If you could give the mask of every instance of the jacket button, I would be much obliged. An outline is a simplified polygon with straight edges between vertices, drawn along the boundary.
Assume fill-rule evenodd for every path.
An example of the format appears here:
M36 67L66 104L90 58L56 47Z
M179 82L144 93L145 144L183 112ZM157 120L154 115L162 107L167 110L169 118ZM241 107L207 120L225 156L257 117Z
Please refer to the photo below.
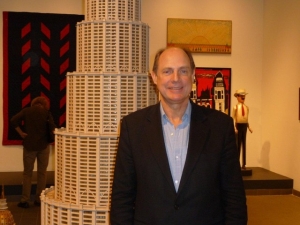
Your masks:
M179 206L175 204L174 207L175 210L178 210L179 208Z

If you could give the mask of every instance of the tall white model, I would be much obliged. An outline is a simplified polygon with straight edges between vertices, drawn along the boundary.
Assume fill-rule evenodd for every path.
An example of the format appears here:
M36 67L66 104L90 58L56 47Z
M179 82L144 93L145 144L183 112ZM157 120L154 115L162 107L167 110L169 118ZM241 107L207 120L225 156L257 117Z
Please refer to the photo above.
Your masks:
M141 0L85 0L85 20L77 24L77 53L76 72L67 73L67 93L66 128L56 129L55 146L56 162L55 169L55 186L45 190L41 196L41 225L56 225L69 224L76 225L109 224L110 198L114 167L118 141L120 121L126 115L137 110L156 103L157 97L148 72L149 54L149 26L141 21Z

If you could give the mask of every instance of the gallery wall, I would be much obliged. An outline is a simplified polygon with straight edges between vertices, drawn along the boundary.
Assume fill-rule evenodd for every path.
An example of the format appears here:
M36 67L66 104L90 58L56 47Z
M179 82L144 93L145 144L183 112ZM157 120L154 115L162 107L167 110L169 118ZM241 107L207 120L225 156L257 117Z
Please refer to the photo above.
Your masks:
M261 136L260 153L257 157L259 159L258 163L272 171L276 172L294 179L294 189L300 192L300 136L299 99L300 77L299 73L300 69L300 25L299 27L300 15L299 11L300 5L300 1L296 0L291 0L283 1L265 0L264 9L264 39L263 44L264 48L263 63L263 70L261 78L262 88L261 93L262 109L261 120L262 132Z
M299 13L289 13L299 8L300 4L297 0L287 0L292 4L287 4L283 1L265 0L265 1L215 0L171 0L142 0L142 21L150 25L150 69L152 65L155 52L159 49L166 46L167 24L167 18L181 18L219 20L232 20L232 54L218 54L200 53L194 54L196 65L200 67L223 67L232 69L231 92L231 107L237 102L233 95L236 89L245 88L249 94L246 98L246 103L250 108L250 125L253 130L252 134L248 133L247 140L247 165L263 167L294 179L294 188L300 191L300 178L295 177L294 172L300 173L299 132L298 107L299 95L299 60L299 33L300 26L294 21L299 21ZM42 4L40 0L11 0L9 1L0 1L0 10L7 11L83 14L84 0L44 0ZM22 146L0 146L0 171L22 171ZM52 150L49 170L54 170L54 156L55 150ZM2 43L2 14L0 20L0 43ZM0 112L0 121L3 125L2 110ZM2 57L0 57L0 71L2 71ZM2 143L2 126L0 132L0 139ZM294 106L294 110L290 111L288 106ZM2 82L0 82L0 91L3 91ZM2 56L2 44L0 44L0 53ZM3 107L3 101L1 97L0 104Z

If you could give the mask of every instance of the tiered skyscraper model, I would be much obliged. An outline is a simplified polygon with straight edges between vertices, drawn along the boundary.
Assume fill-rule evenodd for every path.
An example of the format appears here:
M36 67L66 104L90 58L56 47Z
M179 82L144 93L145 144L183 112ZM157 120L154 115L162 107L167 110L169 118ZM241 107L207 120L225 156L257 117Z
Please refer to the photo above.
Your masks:
M55 129L55 186L45 190L41 196L41 225L57 225L68 224L76 225L109 224L110 197L113 177L113 173L118 142L120 122L125 115L158 102L154 87L150 79L148 67L149 55L149 26L141 21L141 0L85 0L85 20L77 24L77 63L76 72L67 73L67 91L66 128Z

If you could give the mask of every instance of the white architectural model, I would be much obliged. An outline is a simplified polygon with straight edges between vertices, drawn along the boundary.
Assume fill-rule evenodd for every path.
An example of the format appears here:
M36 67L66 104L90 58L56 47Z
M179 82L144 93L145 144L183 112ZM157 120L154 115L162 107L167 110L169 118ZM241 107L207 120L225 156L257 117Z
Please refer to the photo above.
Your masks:
M156 92L148 73L149 54L148 40L149 26L140 21L141 0L86 0L85 7L85 20L77 24L77 55L76 72L67 73L67 95L66 128L56 129L55 150L56 157L55 162L55 186L45 190L41 196L41 225L58 225L67 224L78 225L109 224L110 197L115 159L117 148L120 122L123 116L157 102Z

